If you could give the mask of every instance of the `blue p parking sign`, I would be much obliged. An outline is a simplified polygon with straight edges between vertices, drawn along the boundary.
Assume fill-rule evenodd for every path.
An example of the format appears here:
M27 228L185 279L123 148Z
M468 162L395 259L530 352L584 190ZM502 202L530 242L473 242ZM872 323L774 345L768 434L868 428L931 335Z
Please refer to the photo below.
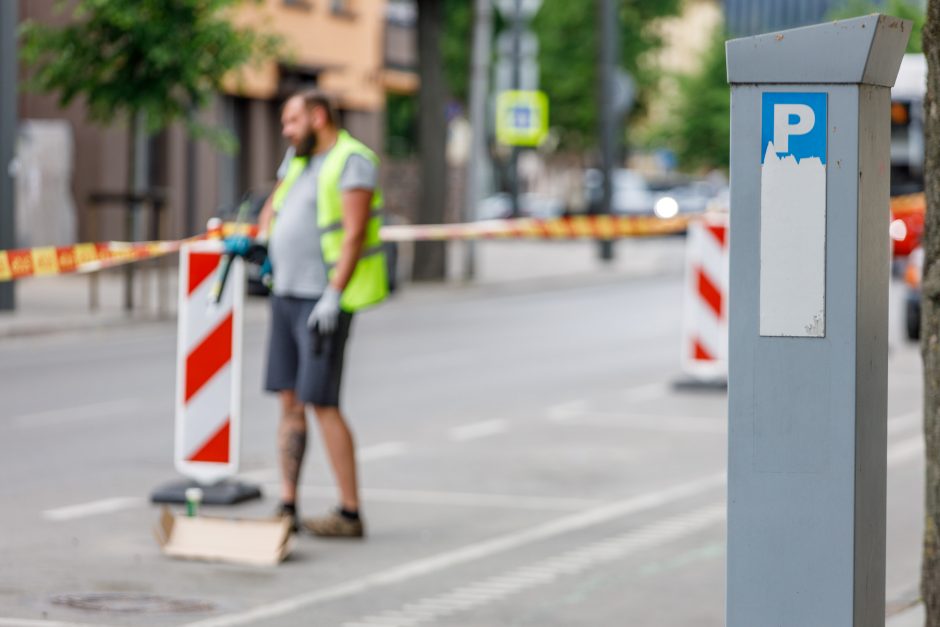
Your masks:
M825 337L825 274L827 115L827 94L822 92L764 92L761 98L761 200L760 335L765 336L790 337Z
M826 164L826 147L827 94L816 92L799 93L791 92L765 92L762 101L762 123L761 162L764 163L767 151L772 143L776 157L781 158L790 155L798 162L805 158L818 158L822 164Z

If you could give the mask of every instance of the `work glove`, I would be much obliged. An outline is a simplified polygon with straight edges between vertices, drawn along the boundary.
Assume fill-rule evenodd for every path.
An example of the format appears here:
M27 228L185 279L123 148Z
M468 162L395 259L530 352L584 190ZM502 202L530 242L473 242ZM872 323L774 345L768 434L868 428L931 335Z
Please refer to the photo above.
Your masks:
M273 286L273 267L269 257L266 256L260 268L259 274L261 283L270 290Z
M243 258L247 256L253 244L253 240L247 236L243 235L235 235L229 237L224 240L224 253L227 255L241 257Z
M324 335L328 335L333 333L337 326L340 313L340 306L341 292L329 285L314 307L307 321L308 328Z

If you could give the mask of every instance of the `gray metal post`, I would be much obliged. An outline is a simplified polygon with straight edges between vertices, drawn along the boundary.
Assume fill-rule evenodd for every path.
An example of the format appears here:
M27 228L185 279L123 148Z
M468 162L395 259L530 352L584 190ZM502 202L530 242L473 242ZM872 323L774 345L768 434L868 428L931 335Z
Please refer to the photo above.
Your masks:
M514 0L514 6L512 26L512 90L519 90L521 83L521 41L523 33L522 0ZM512 217L519 217L520 213L519 198L519 180L518 163L520 150L518 146L512 146L510 155L509 176Z
M601 34L598 77L599 83L599 133L603 180L603 189L601 213L608 214L612 213L612 175L620 143L619 130L614 103L614 93L619 51L619 22L617 12L617 4L612 0L600 0L598 7L598 29ZM614 258L613 240L599 240L599 256L601 260L609 262Z
M13 159L17 128L17 75L18 59L16 39L18 20L18 1L0 2L0 250L15 248L14 196L13 181L9 167ZM15 309L14 282L0 282L0 311Z
M729 41L727 45L729 81L732 85L729 436L727 622L728 627L853 627L884 626L887 361L889 127L890 94L910 32L910 22L878 15Z
M467 179L464 212L464 222L470 222L476 219L476 210L483 197L483 184L485 171L489 166L489 154L486 139L486 105L488 98L488 81L490 61L492 53L492 0L475 0L470 95L470 108L469 115L472 132L471 148L467 168ZM475 269L475 243L469 239L465 244L465 256L463 272L463 280L472 280Z

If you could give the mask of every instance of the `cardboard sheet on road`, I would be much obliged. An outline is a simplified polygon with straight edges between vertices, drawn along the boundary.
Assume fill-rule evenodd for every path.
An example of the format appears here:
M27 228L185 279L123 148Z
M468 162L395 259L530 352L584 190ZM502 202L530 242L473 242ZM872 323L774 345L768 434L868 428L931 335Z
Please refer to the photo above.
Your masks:
M163 507L155 533L164 554L176 558L237 563L264 566L276 565L285 559L292 547L289 519L264 519L260 520L232 519L205 516L189 517L172 513L169 508Z

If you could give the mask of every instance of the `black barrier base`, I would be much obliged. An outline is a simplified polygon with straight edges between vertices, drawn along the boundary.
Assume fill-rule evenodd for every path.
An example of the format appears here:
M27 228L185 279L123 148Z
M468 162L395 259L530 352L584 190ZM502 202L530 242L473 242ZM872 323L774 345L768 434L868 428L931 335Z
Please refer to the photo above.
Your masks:
M158 503L182 504L186 502L185 493L186 489L193 487L200 487L203 492L202 505L231 505L262 497L260 487L238 481L224 481L211 485L202 485L192 480L180 480L157 488L151 494L151 503Z
M727 391L728 383L726 379L697 379L689 377L673 381L672 384L673 389L677 391L694 391L717 392L723 392Z

